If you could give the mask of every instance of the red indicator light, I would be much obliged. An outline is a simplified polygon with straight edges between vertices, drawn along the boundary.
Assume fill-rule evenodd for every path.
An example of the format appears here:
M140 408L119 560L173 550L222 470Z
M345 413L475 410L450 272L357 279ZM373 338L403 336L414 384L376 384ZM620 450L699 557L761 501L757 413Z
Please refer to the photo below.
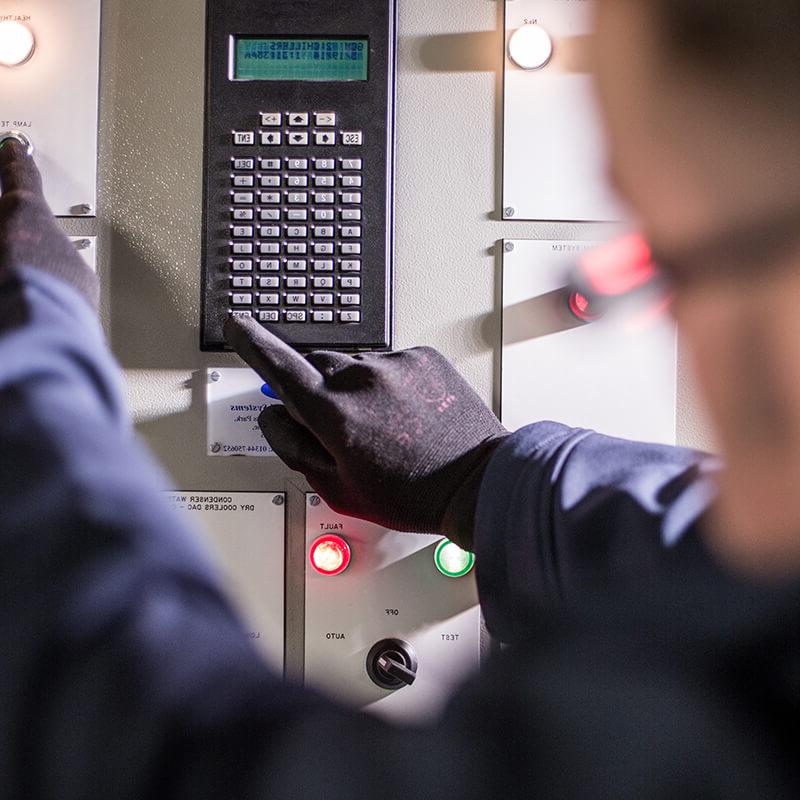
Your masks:
M351 551L347 542L340 536L329 534L316 539L311 546L309 556L312 567L321 575L330 576L338 575L345 571L351 561Z
M593 249L584 255L580 263L583 278L587 281L592 292L605 297L618 297L650 284L658 275L649 245L639 234L632 234Z
M601 314L593 312L589 299L584 295L578 291L574 291L569 296L568 301L569 309L576 318L584 322L591 322L600 318Z

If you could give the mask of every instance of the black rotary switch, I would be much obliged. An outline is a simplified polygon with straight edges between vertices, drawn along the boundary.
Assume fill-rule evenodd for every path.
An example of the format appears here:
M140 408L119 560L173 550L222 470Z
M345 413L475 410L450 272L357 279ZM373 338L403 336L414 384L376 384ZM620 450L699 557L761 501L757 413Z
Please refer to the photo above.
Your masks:
M406 642L398 639L385 639L376 643L369 651L366 662L367 671L372 681L382 688L389 690L394 690L413 684L416 678L418 665L416 654L413 646Z

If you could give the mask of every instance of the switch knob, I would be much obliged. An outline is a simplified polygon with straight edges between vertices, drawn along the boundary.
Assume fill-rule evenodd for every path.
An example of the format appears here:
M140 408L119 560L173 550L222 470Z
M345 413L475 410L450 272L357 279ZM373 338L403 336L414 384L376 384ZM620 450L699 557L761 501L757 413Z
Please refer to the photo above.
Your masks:
M15 20L5 20L0 23L0 65L11 67L19 66L29 60L33 54L35 47L35 38L30 28L24 24Z
M9 141L16 141L24 147L28 156L32 156L34 151L33 145L30 139L24 134L18 131L5 131L0 133L0 150Z
M509 57L521 68L527 70L539 69L547 65L551 58L553 51L553 42L547 31L538 24L529 24L517 29L511 37L509 43Z
M395 690L413 684L417 676L418 663L416 654L412 645L399 639L385 639L376 643L369 651L366 664L368 675L379 687L389 690Z

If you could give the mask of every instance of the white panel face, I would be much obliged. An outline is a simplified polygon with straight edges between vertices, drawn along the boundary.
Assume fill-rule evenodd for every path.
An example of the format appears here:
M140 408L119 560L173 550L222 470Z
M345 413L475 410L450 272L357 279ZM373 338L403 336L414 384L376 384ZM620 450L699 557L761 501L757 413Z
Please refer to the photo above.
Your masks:
M281 493L248 493L238 492L218 493L198 492L167 492L177 508L190 517L193 525L204 534L217 558L227 589L244 616L251 637L273 667L282 673L284 656L284 583L285 495Z
M79 252L86 262L89 267L96 272L96 237L92 236L81 237L69 236L70 240L74 243Z
M480 667L480 617L474 571L460 578L447 578L435 568L434 550L443 537L391 532L378 526L338 515L313 495L308 495L306 513L306 610L305 683L321 689L337 699L393 719L424 720L439 712L457 684ZM419 661L416 682L393 691L381 688L372 681L366 670L366 658L374 643L387 638L399 638L412 646ZM322 576L311 567L308 557L313 543L326 532L342 536L351 547L352 561L343 573L333 576Z
M565 278L580 253L593 245L587 242L525 241L505 242L503 270L503 309L502 421L511 431L541 420L553 420L623 438L671 444L675 442L677 356L675 328L667 316L650 317L643 311L615 314L588 324L579 322L568 312Z
M567 2L560 0L507 0L506 5L505 97L504 120L504 217L516 219L588 221L610 221L624 219L625 212L612 194L606 176L605 144L596 108L591 75L587 71L587 37L591 34L594 0ZM541 45L549 38L552 48L549 60L540 68L523 69L511 57L528 64L540 63L547 52ZM533 23L539 25L534 34Z
M262 389L264 383L253 370L243 368L212 368L207 370L207 453L211 456L237 456L262 457L275 455L261 433L257 418L265 407L279 402L263 394Z
M19 131L32 142L37 163L42 173L46 197L57 216L94 216L96 206L96 181L99 71L100 0L0 0L0 132ZM20 57L12 52L27 30L33 36L34 48L29 59L15 66L6 65Z

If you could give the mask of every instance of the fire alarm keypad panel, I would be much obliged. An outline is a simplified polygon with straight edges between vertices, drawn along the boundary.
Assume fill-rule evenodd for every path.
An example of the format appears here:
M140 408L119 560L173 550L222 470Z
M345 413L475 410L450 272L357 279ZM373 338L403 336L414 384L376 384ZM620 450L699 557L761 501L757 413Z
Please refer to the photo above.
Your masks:
M208 0L202 349L224 349L223 324L232 314L252 317L300 349L329 348L346 350L385 349L391 346L391 296L395 14L395 0L370 2L311 0Z

